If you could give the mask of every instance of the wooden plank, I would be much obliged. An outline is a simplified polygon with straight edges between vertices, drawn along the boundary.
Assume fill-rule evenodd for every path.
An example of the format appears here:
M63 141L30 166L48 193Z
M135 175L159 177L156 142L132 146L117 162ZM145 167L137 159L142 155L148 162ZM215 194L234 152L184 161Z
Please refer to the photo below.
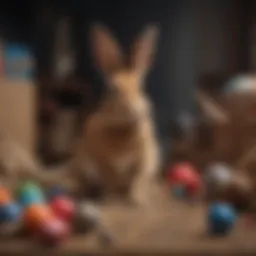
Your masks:
M192 252L199 254L210 253L210 255L214 255L218 253L227 253L250 252L255 251L256 247L255 242L256 229L252 228L247 228L241 219L229 236L215 239L206 235L207 228L206 223L206 210L205 206L199 205L190 205L178 202L171 198L171 197L161 201L159 196L154 208L137 208L122 206L102 206L103 214L103 219L113 233L116 239L113 247L106 248L100 245L95 235L83 236L77 236L72 238L65 244L57 248L49 248L40 246L31 238L3 240L0 241L0 253L3 255L13 255L17 254L22 255L83 255L90 253L99 253L103 255L123 255L129 253L140 253L155 254L164 253L168 254L182 253L188 254Z

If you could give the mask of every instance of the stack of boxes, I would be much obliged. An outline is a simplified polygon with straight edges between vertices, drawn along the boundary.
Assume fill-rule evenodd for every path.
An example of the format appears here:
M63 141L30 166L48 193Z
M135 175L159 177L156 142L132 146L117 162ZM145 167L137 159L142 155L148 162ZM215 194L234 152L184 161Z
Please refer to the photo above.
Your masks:
M36 98L36 90L33 79L34 67L34 63L32 54L30 50L26 45L12 42L1 42L0 53L1 54L0 59L0 129L9 133L24 147L29 151L33 152L35 148L36 108L35 102Z

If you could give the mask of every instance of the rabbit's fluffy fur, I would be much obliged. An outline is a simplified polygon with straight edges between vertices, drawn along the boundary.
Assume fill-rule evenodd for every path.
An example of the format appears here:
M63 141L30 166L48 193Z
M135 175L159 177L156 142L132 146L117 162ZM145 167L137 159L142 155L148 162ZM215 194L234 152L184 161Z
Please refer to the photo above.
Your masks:
M32 161L30 157L21 150L14 150L15 146L4 139L5 143L0 144L0 161L6 165L4 169L10 173L9 177L17 176L22 177L32 177L43 182L56 180L61 181L58 177L67 175L82 187L85 181L100 183L104 187L107 194L115 194L122 193L137 203L145 203L153 181L159 168L159 152L152 118L150 102L143 89L143 83L151 65L156 43L157 31L156 27L148 27L135 42L132 48L130 58L125 59L115 39L106 28L99 25L93 25L90 35L92 50L92 56L97 68L102 74L107 87L107 91L97 110L89 116L83 127L83 134L80 140L77 155L70 164L79 168L74 168L68 172L46 173L40 171L41 167Z

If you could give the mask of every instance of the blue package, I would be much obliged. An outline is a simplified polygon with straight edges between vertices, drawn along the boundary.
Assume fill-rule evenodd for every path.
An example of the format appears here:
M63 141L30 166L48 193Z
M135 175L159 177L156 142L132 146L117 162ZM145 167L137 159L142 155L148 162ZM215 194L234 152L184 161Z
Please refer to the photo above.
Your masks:
M6 77L9 78L27 79L31 79L33 76L34 71L33 64L33 60L32 55L30 49L26 46L21 44L11 43L6 43L4 46L4 54L3 52L4 60L4 72Z

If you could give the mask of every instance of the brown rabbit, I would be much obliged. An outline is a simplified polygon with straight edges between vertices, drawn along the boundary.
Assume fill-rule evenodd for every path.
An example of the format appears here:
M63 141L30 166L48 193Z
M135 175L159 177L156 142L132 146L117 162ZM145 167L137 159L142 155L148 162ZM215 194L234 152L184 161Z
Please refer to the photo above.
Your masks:
M95 113L91 114L84 125L82 142L80 150L81 156L85 164L86 173L90 178L94 178L103 185L106 190L107 194L112 193L117 194L122 192L135 202L146 203L146 196L150 191L153 179L158 170L159 160L159 153L151 111L151 104L143 89L143 84L152 62L158 32L155 27L148 27L137 40L133 46L130 58L125 59L115 39L105 27L98 25L93 25L90 36L92 48L92 53L96 66L102 73L106 82L108 90Z

